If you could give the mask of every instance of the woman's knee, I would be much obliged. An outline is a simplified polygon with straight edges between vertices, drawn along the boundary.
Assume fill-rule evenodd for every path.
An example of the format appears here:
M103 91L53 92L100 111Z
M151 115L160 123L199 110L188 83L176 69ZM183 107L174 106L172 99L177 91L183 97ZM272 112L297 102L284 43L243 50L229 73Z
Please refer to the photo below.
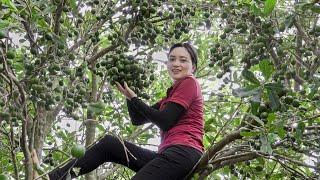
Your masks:
M107 135L109 134L105 135L101 140L100 139L98 143L100 147L101 145L101 147L106 150L111 149L117 148L120 144L121 146L121 144L118 138L112 135Z

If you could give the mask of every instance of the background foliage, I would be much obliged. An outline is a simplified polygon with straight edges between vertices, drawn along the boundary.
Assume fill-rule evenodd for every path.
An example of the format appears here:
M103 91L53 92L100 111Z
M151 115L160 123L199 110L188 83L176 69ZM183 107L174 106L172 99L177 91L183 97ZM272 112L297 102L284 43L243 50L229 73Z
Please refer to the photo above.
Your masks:
M189 176L195 179L247 179L314 179L319 178L320 160L319 156L320 104L320 76L319 72L320 58L319 40L320 30L319 18L320 4L316 1L236 0L189 1L145 0L78 0L2 0L0 4L0 85L0 139L0 173L9 175L16 179L35 179L35 172L42 174L51 170L70 157L70 148L77 143L88 146L106 133L117 135L122 138L142 145L148 143L151 138L158 137L158 129L152 125L137 127L131 125L126 109L125 100L113 87L115 81L127 81L144 100L151 104L163 97L171 83L160 58L151 55L159 51L166 51L171 44L182 41L191 41L198 49L200 59L197 76L201 83L205 100L205 132L204 141L206 152L198 165ZM85 179L130 179L134 172L111 163L107 163L90 174L86 175ZM40 163L34 163L32 157L38 157Z

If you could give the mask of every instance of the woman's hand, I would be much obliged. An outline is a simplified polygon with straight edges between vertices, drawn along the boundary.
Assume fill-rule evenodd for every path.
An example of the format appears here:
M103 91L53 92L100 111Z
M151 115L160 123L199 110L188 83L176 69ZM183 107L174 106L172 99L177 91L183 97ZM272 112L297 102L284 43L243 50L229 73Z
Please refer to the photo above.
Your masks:
M123 86L118 82L116 82L117 87L120 92L130 100L135 97L137 97L137 96L128 86L126 82L124 82L124 86Z

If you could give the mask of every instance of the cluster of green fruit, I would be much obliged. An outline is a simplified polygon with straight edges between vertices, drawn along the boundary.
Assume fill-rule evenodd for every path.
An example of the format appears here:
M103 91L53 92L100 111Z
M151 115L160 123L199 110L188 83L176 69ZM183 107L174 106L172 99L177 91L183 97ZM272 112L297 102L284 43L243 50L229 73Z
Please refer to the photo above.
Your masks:
M320 35L320 26L319 25L317 26L313 27L315 28L310 29L309 33L310 35L314 35L315 37L319 37Z
M293 96L289 95L286 96L282 98L282 99L284 103L288 105L292 105L293 107L298 108L300 105L300 101L299 100L294 98Z
M87 106L86 96L89 94L87 94L87 90L85 87L83 83L80 83L76 84L74 89L68 89L70 90L65 89L63 90L62 95L63 98L65 103L64 110L66 113L70 115L76 120L79 118L72 113L74 110L75 109L81 106L81 107L86 108ZM58 97L57 95L56 100L59 100L59 96Z
M87 5L91 7L91 14L95 15L95 16L98 21L100 20L104 20L110 16L110 15L114 13L114 9L111 7L113 7L115 3L112 1L104 1L101 4L99 0L94 0L92 1L87 2ZM100 15L97 11L98 8L99 10L99 7L104 7L107 6L106 11L100 11Z
M279 108L273 111L270 105L270 102L262 103L259 107L257 111L256 115L260 117L263 122L267 123L267 119L269 114L270 113L277 110L284 111L288 110L289 106L291 106L295 108L300 108L298 109L302 111L306 111L306 109L305 108L300 106L300 100L296 98L298 98L298 97L290 95L290 94L287 90L283 90L283 91L277 93L277 96L279 96L281 103Z
M133 12L137 12L139 10L141 16L145 18L150 18L152 14L155 14L157 10L157 7L161 5L160 4L157 0L148 1L146 0L133 0L135 1L131 1L132 10Z
M266 123L267 122L267 118L269 114L270 112L271 114L272 108L271 110L270 103L268 102L264 103L261 103L257 111L257 114L256 115L260 117L262 120L263 121Z
M113 85L117 82L124 84L125 81L131 89L140 97L148 99L149 97L147 94L143 93L143 89L148 87L151 82L155 79L154 75L152 73L152 69L151 65L147 63L144 67L139 61L134 59L134 57L130 55L128 56L123 53L118 51L116 54L110 54L105 57L100 63L96 64L97 69L103 70L107 73L108 79L111 85Z
M174 28L168 28L165 24L162 29L158 28L148 21L146 21L142 18L139 22L137 22L139 28L135 29L133 33L132 32L130 36L129 43L132 42L137 45L145 45L149 43L153 45L156 41L157 36L162 34L166 43L173 37L176 39L179 39L183 33L189 33L188 22L185 20L190 16L195 16L195 8L185 7L178 1L176 5L165 7L166 11L160 11L156 12L156 16L163 18L173 19L175 18L178 20L174 22ZM143 2L141 6L143 10L147 2ZM155 13L151 8L150 12ZM145 18L145 13L144 15Z
M276 32L272 21L271 20L269 21L261 21L258 31L259 31L264 34L269 35L271 35L275 33Z
M86 89L83 87L88 83L88 79L83 79L83 72L81 69L81 73L77 71L78 67L74 73L68 68L63 67L58 71L68 76L68 81L62 77L51 78L46 75L42 75L42 74L37 77L32 77L34 78L27 79L27 88L29 91L30 98L33 102L37 102L37 107L43 107L47 110L52 110L52 107L62 100L65 102L65 107L68 111L66 112L72 113L73 109L85 104L84 98L86 94ZM74 88L67 88L69 80L75 83ZM79 75L80 80L76 79L75 75Z
M48 110L50 110L51 104L52 106L55 102L53 98L50 93L50 89L52 85L52 83L47 76L42 78L32 78L27 80L27 87L29 91L30 99L34 101L35 102L37 102L39 107L44 107ZM42 79L46 80L42 82L46 83L43 83L41 82L42 80Z
M223 28L223 33L219 36L221 40L222 39L226 39L226 38L228 34L237 32L238 33L242 33L246 32L248 28L247 24L243 22L240 22L235 24L233 23L228 23L224 29Z
M4 104L0 99L0 111L1 109L0 116L0 121L1 119L3 123L7 123L11 122L14 128L19 126L19 123L21 123L23 119L22 113L17 111L18 108L11 105L9 105L5 110L4 108Z
M166 34L164 34L165 41L167 42L170 38L174 37L176 39L180 39L180 38L183 34L183 33L187 34L189 31L189 23L185 20L187 19L180 19L180 20L175 22L175 24L174 29L169 29L166 27L163 28L163 32L169 32Z
M243 178L243 179L250 178L251 176L251 174L245 170L243 170L247 168L245 166L239 167L239 168L234 165L230 165L229 168L230 169L230 173L234 176L239 177L239 176ZM261 172L263 169L263 167L259 165L255 167L254 168L255 170L259 172ZM250 166L250 162L248 160L245 164L246 166ZM251 168L253 169L253 167Z
M77 145L73 145L70 150L70 153L73 158L80 158L84 156L85 152L85 148L84 146L80 144L75 144ZM52 152L51 152L43 159L43 163L48 164L51 166L55 166L54 159Z
M222 77L226 72L230 72L230 67L232 66L232 62L231 61L233 57L233 48L229 46L223 45L219 43L216 43L210 50L210 57L209 67L214 67L212 66L216 65L220 67L222 71L221 72L217 74L217 78L222 78Z
M284 77L292 78L294 77L296 73L295 72L294 68L289 65L286 64L282 64L278 70L272 75L272 77L275 82L279 82L284 80L286 78Z
M139 22L137 27L135 29L130 35L130 38L126 41L130 44L134 44L137 46L150 44L154 44L157 37L161 32L159 28L155 27L152 23L148 22Z
M268 52L266 50L266 46L265 42L267 41L265 36L258 36L253 39L249 46L247 50L244 54L241 60L242 63L245 63L246 66L245 67L249 69L252 66L259 64L260 61L268 58L269 56Z
M43 159L43 163L48 164L51 166L54 166L55 165L52 153L49 153L48 156L47 156Z
M265 102L260 102L259 106L257 107L252 106L251 112L255 115L261 118L261 120L265 123L267 123L267 119L270 113L275 112L273 111L283 110L284 107L281 105L279 106L282 106L277 108L279 109L272 109L270 101L263 101ZM280 97L280 98L286 95L289 92L285 89L275 92L277 93L276 96ZM255 103L251 104L253 105Z

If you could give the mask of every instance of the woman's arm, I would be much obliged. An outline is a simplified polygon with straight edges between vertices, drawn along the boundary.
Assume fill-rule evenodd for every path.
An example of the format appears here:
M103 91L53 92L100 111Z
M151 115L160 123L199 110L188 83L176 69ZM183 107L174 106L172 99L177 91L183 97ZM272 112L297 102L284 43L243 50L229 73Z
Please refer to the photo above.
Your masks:
M143 102L143 101L136 97L135 97L130 100L133 106L138 110L140 114L146 118L149 121L153 123L159 127L162 131L167 131L173 126L177 123L178 119L182 116L185 110L184 107L179 104L172 102L168 102L163 110L155 109L149 106Z
M171 102L167 103L167 104L164 109L161 110L155 109L149 106L140 100L137 96L128 86L126 82L124 82L124 86L123 87L120 83L116 82L118 90L124 95L132 102L134 107L140 112L140 114L156 125L163 131L168 131L172 126L176 124L178 120L183 114L186 108L178 103Z
M127 106L130 118L131 118L131 121L133 125L140 125L150 122L149 119L142 115L135 107L131 101L127 99ZM160 104L158 103L157 103L150 107L157 110L160 108Z

